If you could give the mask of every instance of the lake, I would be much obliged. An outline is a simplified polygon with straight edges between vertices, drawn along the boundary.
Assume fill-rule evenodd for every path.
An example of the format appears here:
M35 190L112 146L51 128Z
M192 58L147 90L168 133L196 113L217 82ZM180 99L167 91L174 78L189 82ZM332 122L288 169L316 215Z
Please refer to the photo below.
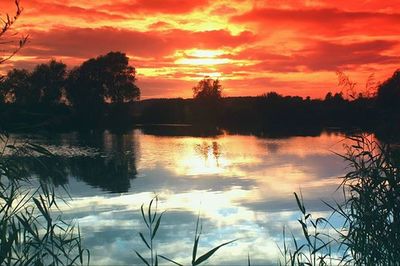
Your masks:
M258 137L250 135L236 135L223 131L218 135L197 135L183 126L174 128L171 134L158 134L159 130L135 129L127 132L113 133L109 131L94 133L13 134L12 138L17 141L29 140L44 146L59 157L46 162L58 171L53 183L66 186L70 194L69 206L61 206L64 219L74 219L79 225L82 233L84 246L91 250L91 265L112 265L141 264L134 251L146 252L145 247L139 236L139 232L145 233L145 225L141 218L140 205L148 203L156 194L159 199L159 210L165 212L155 240L158 253L188 265L191 260L193 241L197 217L201 218L203 231L200 241L199 255L223 242L235 239L239 240L222 248L209 260L208 265L246 265L248 253L254 265L275 265L280 258L277 246L282 244L283 226L297 234L299 227L296 220L300 215L293 194L301 190L307 207L315 216L327 214L329 210L320 200L332 201L336 197L335 190L341 181L337 178L345 173L347 164L335 153L344 153L345 134L337 132L324 132L313 136L269 137ZM49 174L32 168L32 174L44 176Z

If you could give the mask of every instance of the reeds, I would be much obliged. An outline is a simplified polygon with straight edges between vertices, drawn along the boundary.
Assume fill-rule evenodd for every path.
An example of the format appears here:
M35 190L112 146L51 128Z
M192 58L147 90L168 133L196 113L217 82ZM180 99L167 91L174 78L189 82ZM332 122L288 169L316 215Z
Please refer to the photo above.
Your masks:
M348 164L350 171L343 177L340 188L344 196L344 202L333 205L326 203L332 211L330 218L337 216L344 222L340 228L333 226L329 219L320 218L313 220L310 213L307 213L302 198L295 194L298 207L302 214L302 218L298 220L303 232L303 239L297 239L292 235L292 245L288 245L284 231L284 243L281 251L283 258L282 265L399 265L400 261L400 175L399 169L400 163L399 150L393 145L380 143L371 136L362 135L349 137L353 144L345 146L346 154L340 155ZM334 235L326 234L327 229L331 229Z
M28 173L14 158L19 155L28 156L33 160L40 162L35 155L52 156L47 150L39 146L27 143L21 146L17 146L10 142L7 134L0 134L0 251L0 265L78 265L89 264L89 251L82 248L80 231L74 224L63 221L59 211L58 216L54 217L58 210L56 194L52 185L39 181L39 186L33 190L29 188L32 184Z
M342 185L346 200L341 208L337 208L333 210L345 219L345 227L349 230L342 237L342 241L350 253L353 262L358 265L398 265L400 261L400 193L399 150L392 145L379 143L371 137L365 136L356 136L351 138L354 143L347 147L347 154L343 158L348 162L352 170L344 177Z
M150 202L147 209L147 214L145 214L143 203L141 209L142 218L148 230L148 234L146 238L143 233L139 232L139 236L149 251L149 257L147 258L135 250L136 255L140 258L143 263L148 266L158 266L158 257L173 264L180 266L184 265L174 260L162 255L158 254L153 242L159 228L162 216L165 212L158 214L158 198L156 195ZM193 243L191 265L196 266L201 264L209 260L214 254L217 251L222 247L237 241L237 239L225 242L217 246L200 256L199 257L197 253L202 232L202 226L201 222L200 215L198 215L196 225L194 239ZM153 204L156 206L153 209Z

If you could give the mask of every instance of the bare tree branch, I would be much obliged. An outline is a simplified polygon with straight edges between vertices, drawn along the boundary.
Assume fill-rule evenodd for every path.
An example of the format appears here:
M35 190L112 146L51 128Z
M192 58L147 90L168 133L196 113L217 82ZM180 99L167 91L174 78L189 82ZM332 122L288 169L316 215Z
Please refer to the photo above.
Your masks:
M10 16L10 14L5 14L4 17L0 17L0 20L2 24L0 28L0 44L2 45L6 44L13 43L13 41L3 40L5 38L5 34L8 32L15 22L20 16L23 10L23 9L20 5L20 0L15 0L14 4L16 9L13 16ZM0 57L0 64L1 64L8 60L12 57L26 44L28 37L28 35L20 37L17 46L10 51L9 50L9 54L4 57Z

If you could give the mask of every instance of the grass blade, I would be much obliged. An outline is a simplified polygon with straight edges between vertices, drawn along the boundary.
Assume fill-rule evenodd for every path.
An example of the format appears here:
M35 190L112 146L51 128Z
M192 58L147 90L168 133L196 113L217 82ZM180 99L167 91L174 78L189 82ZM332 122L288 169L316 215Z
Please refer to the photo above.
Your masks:
M160 257L165 260L166 260L174 264L179 266L183 266L183 265L173 260L161 255L157 255Z
M150 264L139 254L141 253L139 253L135 250L136 255L148 266L150 266Z
M218 246L212 249L203 255L198 258L192 265L195 266L200 264L205 261L209 258L218 250L222 247L229 244L234 242L238 240L237 239L221 244Z

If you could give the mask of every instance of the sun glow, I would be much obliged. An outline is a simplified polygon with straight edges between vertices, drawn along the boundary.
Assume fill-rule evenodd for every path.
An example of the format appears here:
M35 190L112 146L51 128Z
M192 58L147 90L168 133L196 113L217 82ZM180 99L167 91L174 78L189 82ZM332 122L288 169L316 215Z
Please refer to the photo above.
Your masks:
M220 65L229 63L232 60L225 58L182 58L176 60L175 63L179 65Z
M224 51L220 50L206 50L196 49L193 49L185 51L185 53L187 56L201 58L213 58L224 54Z
M231 62L231 60L227 58L218 58L226 53L222 50L216 50L194 49L190 49L188 50L180 51L175 54L176 57L175 64L180 65L203 66L223 65Z
M200 72L202 73L197 73L198 76L205 77L218 78L222 76L221 72L208 72L210 73L204 72Z

